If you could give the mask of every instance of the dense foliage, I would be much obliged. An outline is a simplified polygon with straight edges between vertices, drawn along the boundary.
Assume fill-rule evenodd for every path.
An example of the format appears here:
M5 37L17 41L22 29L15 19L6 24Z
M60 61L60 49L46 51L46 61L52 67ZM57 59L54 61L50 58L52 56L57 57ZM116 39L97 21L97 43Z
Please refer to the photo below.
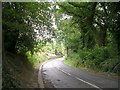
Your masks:
M20 2L22 3L15 2L9 3L11 2L4 2L6 3L2 3L2 20L3 18L2 25L4 27L2 27L4 35L4 46L7 51L14 52L18 52L24 54L28 51L31 51L33 54L34 48L38 43L36 42L40 41L43 45L47 39L48 40L44 35L45 34L49 32L50 32L51 26L51 20L50 5L49 3L33 3L27 2L29 3ZM42 37L40 38L44 39L44 42L37 38L38 37Z
M28 69L27 67L35 65L40 63L48 59L47 55L46 55L45 51L41 53L40 50L44 46L45 46L47 41L51 41L49 40L51 37L51 31L52 27L51 26L52 24L50 5L51 7L50 3L24 2L3 2L2 5L2 20L3 38L3 61L3 66L2 70L3 80L3 88L13 88L24 87L19 83L23 82L22 83L26 81L20 78L18 73L23 71ZM23 65L27 65L30 61L30 65L26 66ZM10 56L7 55L8 51L10 54ZM48 35L50 37L45 37ZM20 54L18 59L18 54ZM21 68L20 70L18 69Z
M56 33L62 32L62 35L58 38L60 39L61 38L62 42L63 40L65 45L67 56L67 60L65 61L70 63L68 64L74 64L72 65L78 67L83 66L89 68L95 69L96 70L100 70L104 71L109 72L119 73L120 61L120 39L119 37L120 33L119 20L120 22L119 16L120 18L120 6L117 4L120 4L120 3L105 3L97 2L89 3L91 2L86 3L80 2L65 2L63 3L57 3L58 5L56 9L55 15L56 19L56 23L58 27L58 31L60 31ZM57 8L58 6L60 7L58 8ZM64 40L62 39L63 37L64 39Z
M2 2L2 18L3 40L3 50L6 52L14 53L15 55L20 54L21 57L26 56L28 61L30 61L30 64L35 65L40 63L46 60L51 53L62 56L64 53L66 57L65 63L77 67L83 67L90 68L95 70L115 73L120 74L120 24L119 26L120 20L120 2L116 3L108 2L51 2L53 3L43 2ZM10 58L6 55L3 56L9 58L3 60L3 71L4 79L3 77L4 83L4 87L17 87L17 81L10 77L13 75L10 73L10 69L6 68L5 63L9 64L7 60L14 60L18 64L20 62Z

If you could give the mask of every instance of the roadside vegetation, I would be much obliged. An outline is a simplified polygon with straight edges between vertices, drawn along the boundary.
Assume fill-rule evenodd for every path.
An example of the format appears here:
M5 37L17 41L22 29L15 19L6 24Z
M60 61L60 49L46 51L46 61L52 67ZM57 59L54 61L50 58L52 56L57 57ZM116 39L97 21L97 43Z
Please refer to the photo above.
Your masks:
M3 40L3 62L2 75L3 79L2 86L4 88L29 88L29 87L33 88L37 88L40 87L36 84L38 83L37 77L38 73L38 68L40 67L36 68L36 67L46 60L47 60L51 57L50 54L56 54L53 52L55 52L52 45L53 45L52 40L51 42L52 34L51 35L52 25L51 10L50 8L51 4L46 2L46 3L28 2L24 3L25 2L3 2L2 5L2 20Z
M29 83L30 78L36 77L38 69L35 69L36 66L47 60L51 58L52 55L61 56L66 56L64 63L77 68L83 68L90 69L98 71L114 73L114 74L119 75L120 73L120 24L119 26L120 20L120 3L100 2L55 2L51 3L47 2L3 2L2 5L2 19L3 41L3 66L2 70L3 74L3 88L7 88L32 87L37 87L37 78L30 80L34 83ZM26 76L30 74L30 77ZM26 75L24 79L24 74ZM34 73L36 74L31 74Z
M96 2L92 3L88 2L89 3L73 2L66 2L62 3L58 3L59 8L57 8L57 11L55 15L57 19L56 20L57 25L59 29L57 30L62 33L59 39L63 40L62 37L65 40L63 41L66 49L66 59L64 62L69 65L78 68L83 68L95 70L95 71L108 72L116 74L118 76L120 73L120 37L119 39L120 31L119 23L120 21L120 10L118 4L120 3L106 3Z

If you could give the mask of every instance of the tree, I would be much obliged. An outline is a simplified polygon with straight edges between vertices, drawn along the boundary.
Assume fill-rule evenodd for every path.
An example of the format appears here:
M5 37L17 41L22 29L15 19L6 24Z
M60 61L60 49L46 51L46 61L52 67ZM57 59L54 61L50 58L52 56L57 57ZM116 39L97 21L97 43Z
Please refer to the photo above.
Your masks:
M50 4L48 3L33 3L27 2L29 3L13 2L4 2L2 6L2 11L3 15L2 20L3 18L3 27L4 39L4 43L5 49L11 52L20 52L24 53L29 50L32 52L36 42L37 37L41 37L40 36L44 38L43 36L45 31L48 32L50 32L51 28L51 21Z
M119 3L115 3L105 2L107 3L99 2L63 2L61 3L57 3L58 6L56 16L56 24L58 27L58 31L62 31L63 35L62 36L65 41L65 45L67 52L67 58L73 62L77 62L82 64L88 67L97 68L101 69L104 71L120 72L116 70L118 68L120 64L119 63L120 47L119 38L120 32L119 22L120 18ZM65 19L66 16L71 17Z

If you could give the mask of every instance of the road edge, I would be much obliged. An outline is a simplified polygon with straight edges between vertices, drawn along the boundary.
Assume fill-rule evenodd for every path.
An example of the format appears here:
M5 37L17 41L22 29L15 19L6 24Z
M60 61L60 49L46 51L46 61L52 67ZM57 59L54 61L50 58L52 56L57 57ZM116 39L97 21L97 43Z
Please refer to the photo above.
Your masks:
M50 60L48 60L44 62L40 65L38 73L38 84L40 88L46 88L44 86L42 74L42 69L43 65L49 61Z
M55 59L59 58L61 57L53 57L53 58L49 58L48 60L44 62L39 66L38 77L38 84L39 88L45 88L45 86L43 82L42 69L44 64L50 61L53 61ZM50 59L54 59L53 60L52 60Z

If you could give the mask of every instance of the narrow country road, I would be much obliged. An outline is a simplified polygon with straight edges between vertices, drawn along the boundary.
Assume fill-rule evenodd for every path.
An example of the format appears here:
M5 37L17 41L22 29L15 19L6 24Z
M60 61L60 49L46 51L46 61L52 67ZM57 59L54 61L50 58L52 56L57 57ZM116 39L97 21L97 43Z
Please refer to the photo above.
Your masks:
M95 74L82 70L81 70L74 68L68 66L63 63L64 58L62 57L63 58L58 58L48 62L44 64L42 69L42 73L44 80L46 80L52 83L55 88L96 88L96 90L102 90L102 88L118 88L118 80L117 80L103 76L104 75L99 75Z

